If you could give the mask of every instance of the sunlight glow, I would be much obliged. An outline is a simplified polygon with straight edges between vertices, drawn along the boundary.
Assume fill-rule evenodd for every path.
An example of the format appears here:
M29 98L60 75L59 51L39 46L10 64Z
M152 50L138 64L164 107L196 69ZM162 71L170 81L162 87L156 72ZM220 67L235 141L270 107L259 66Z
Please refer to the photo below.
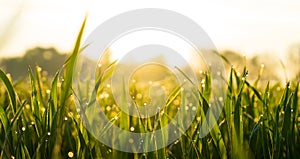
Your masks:
M164 1L155 0L147 2L143 2L135 0L126 1L117 1L115 0L102 2L94 0L82 1L76 1L70 0L62 1L56 0L50 1L28 0L23 1L19 0L14 1L4 0L0 0L0 20L1 24L6 24L0 26L0 36L3 40L3 45L0 45L0 57L21 55L26 49L31 48L37 45L44 46L54 46L58 48L62 51L69 51L72 47L79 28L84 17L88 12L88 21L84 37L87 37L99 24L112 17L126 11L141 8L163 8L179 12L189 17L197 22L208 34L218 49L234 49L239 52L245 52L249 55L255 53L268 52L277 53L278 56L283 57L289 46L300 41L300 2L291 0L283 1L242 1L244 2L228 1L224 2L218 1L195 1L189 2L168 0Z

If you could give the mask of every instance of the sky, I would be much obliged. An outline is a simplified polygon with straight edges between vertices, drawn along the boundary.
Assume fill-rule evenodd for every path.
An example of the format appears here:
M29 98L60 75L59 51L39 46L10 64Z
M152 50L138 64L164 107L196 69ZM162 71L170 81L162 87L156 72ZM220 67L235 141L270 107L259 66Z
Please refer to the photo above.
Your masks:
M194 0L187 1L171 0L153 0L149 1L131 0L124 1L118 0L101 1L93 0L0 0L0 58L5 57L19 56L27 49L37 46L48 47L53 46L57 47L60 51L67 52L71 50L83 20L86 15L88 15L87 23L84 35L84 39L99 25L110 18L127 11L144 8L159 8L171 10L182 14L190 18L199 24L206 32L214 43L218 50L230 49L249 56L260 53L273 53L279 57L285 57L290 46L294 44L300 43L300 1L284 0L286 1L267 1L263 0L239 1L222 1L212 0L208 1Z

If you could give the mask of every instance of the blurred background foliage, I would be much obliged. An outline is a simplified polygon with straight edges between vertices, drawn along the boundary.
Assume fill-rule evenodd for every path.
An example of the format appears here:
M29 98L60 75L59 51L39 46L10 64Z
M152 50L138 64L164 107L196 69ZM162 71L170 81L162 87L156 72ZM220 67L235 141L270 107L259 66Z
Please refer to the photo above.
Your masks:
M225 64L225 68L228 73L233 66L238 72L242 72L244 66L246 65L249 71L249 80L254 80L256 79L260 69L262 66L264 72L261 76L261 80L268 81L288 80L299 79L300 75L300 44L296 45L292 45L287 53L287 62L284 62L280 59L275 57L275 55L268 53L257 54L253 56L249 57L245 57L240 53L229 50L223 50L219 52L230 61L230 65ZM26 51L24 55L21 57L6 58L0 59L0 68L4 70L12 76L14 80L21 79L28 76L28 67L40 66L45 71L43 72L47 74L52 77L63 64L67 57L67 54L60 52L54 47L50 47L46 48L37 46ZM104 68L111 63L110 58L111 53L107 50L101 60L102 61L102 68Z

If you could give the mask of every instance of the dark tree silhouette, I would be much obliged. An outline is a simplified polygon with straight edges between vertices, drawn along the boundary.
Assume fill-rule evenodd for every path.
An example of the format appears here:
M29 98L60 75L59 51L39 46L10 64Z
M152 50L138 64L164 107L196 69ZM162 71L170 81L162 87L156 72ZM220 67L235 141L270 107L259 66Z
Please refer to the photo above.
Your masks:
M47 48L35 47L35 48L28 50L23 57L19 57L13 58L2 59L0 63L0 67L6 71L8 73L10 73L13 79L18 79L23 78L28 76L28 69L29 67L33 68L37 65L41 67L44 71L46 71L48 75L53 76L61 67L64 63L68 55L59 53L55 48Z

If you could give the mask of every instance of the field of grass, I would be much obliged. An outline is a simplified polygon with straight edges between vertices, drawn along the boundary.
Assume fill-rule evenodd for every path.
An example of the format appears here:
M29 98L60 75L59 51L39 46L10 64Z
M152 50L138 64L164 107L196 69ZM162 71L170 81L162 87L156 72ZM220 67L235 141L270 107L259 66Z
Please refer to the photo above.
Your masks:
M256 81L247 81L247 68L245 67L243 72L237 72L233 67L228 76L226 88L226 98L219 100L224 106L221 116L217 119L217 123L206 137L199 138L199 128L205 117L204 115L209 106L210 100L211 79L208 72L203 74L203 82L195 86L199 95L198 102L201 108L197 111L197 116L188 130L178 140L166 147L152 152L142 153L127 153L118 151L104 145L93 137L83 125L77 112L74 102L76 98L72 91L72 77L74 65L79 54L81 38L84 28L84 23L79 34L73 51L70 55L63 68L53 77L48 77L42 73L42 67L29 68L28 79L13 82L9 75L0 70L0 158L103 158L194 158L297 158L300 154L300 125L299 106L300 100L299 81L288 81L283 87L280 82L261 86L259 76ZM99 77L100 85L99 95L104 92L108 94L99 99L102 108L108 117L114 119L113 124L130 131L133 126L136 131L152 131L157 124L161 127L170 121L168 117L172 117L177 110L172 110L178 103L180 89L176 87L166 102L166 109L171 108L169 116L162 116L160 120L153 118L141 120L127 116L118 109L105 86L100 86L112 72L108 70ZM144 98L139 98L135 102L143 102ZM133 91L132 96L137 96L138 92ZM131 88L134 89L134 83Z

